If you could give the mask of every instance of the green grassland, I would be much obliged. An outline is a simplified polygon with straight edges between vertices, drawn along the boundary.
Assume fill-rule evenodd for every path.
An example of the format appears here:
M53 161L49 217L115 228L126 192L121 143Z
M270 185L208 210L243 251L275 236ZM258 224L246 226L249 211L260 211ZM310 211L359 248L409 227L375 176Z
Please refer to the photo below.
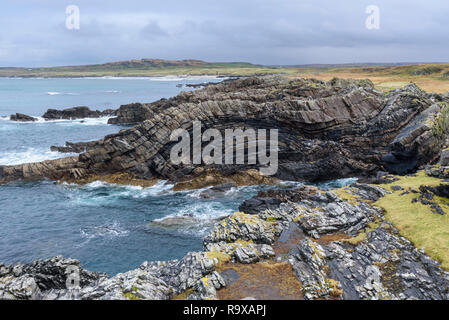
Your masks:
M449 64L412 64L410 65L376 66L362 66L352 67L338 66L318 68L315 67L299 69L299 76L307 78L314 78L322 80L329 80L334 77L356 79L369 79L375 84L378 89L386 91L404 86L410 83L415 83L424 90L431 92L444 93L449 91Z
M385 91L405 86L409 83L414 82L424 90L431 92L444 93L449 91L449 64L421 64L399 65L360 65L356 66L344 65L298 66L281 66L277 67L260 65L243 62L207 62L199 60L178 60L142 59L90 65L34 68L0 68L0 77L102 77L106 76L125 77L185 76L220 76L224 77L278 74L293 78L314 78L320 80L329 80L335 77L349 79L369 79L375 84L377 89Z
M435 196L434 199L441 207L446 215L440 215L432 212L429 206L424 205L419 202L411 202L417 195L413 193L404 194L404 191L412 189L418 190L419 186L423 185L428 186L436 186L442 183L441 179L430 177L426 175L424 171L420 171L414 176L408 176L398 177L398 180L391 184L381 185L381 186L393 192L381 198L374 204L385 210L385 218L390 221L399 229L400 233L414 244L418 249L422 249L432 258L440 262L443 268L449 271L449 199ZM401 186L405 190L394 190L392 186Z
M183 76L243 76L273 74L290 74L296 71L290 68L281 68L269 67L242 62L220 63L211 63L198 60L185 60L175 61L155 59L143 59L141 60L134 60L92 65L55 67L33 68L0 68L0 77L93 77L116 76L130 77L153 76L166 76L170 75Z

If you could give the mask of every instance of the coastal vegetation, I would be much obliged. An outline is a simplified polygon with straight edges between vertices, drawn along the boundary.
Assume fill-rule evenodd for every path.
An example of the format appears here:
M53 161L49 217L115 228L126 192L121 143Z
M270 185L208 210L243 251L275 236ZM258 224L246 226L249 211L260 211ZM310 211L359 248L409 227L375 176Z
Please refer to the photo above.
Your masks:
M299 77L323 80L330 80L335 77L347 79L370 79L378 89L386 91L402 87L410 83L415 83L424 90L431 92L443 93L449 91L449 64L386 64L320 65L274 66L268 66L243 62L207 62L199 60L174 60L152 59L141 59L89 65L27 68L0 67L0 77L145 77L168 76L220 76L224 77L281 74L294 78Z
M439 185L443 180L427 176L424 171L420 171L415 175L398 177L395 182L383 186L392 192L373 204L385 210L385 218L393 223L402 235L413 243L417 249L422 249L432 258L440 262L443 268L449 270L449 199L437 195L433 196L433 201L437 202L445 214L442 215L432 212L431 207L413 199L418 198L420 186L435 187Z

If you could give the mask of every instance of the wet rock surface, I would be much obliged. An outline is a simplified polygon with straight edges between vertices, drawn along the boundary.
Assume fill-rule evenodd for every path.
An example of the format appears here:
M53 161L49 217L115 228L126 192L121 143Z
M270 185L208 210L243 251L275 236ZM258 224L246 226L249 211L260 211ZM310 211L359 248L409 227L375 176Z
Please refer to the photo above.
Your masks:
M47 120L57 120L61 119L70 120L88 118L96 118L115 115L116 111L111 109L108 109L104 111L94 110L90 110L90 107L81 106L80 107L76 107L64 109L65 110L49 109L46 111L42 117Z

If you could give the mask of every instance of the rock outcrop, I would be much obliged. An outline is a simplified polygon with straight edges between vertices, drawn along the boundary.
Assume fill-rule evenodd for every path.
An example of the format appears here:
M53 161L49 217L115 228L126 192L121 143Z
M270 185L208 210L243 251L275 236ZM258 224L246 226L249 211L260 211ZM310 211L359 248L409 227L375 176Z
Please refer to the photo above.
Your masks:
M61 119L70 120L88 118L96 118L115 115L116 111L115 110L109 109L103 111L95 110L90 110L90 108L85 106L78 107L69 108L62 110L52 109L48 109L46 113L42 117L47 120L57 120Z
M11 121L24 122L34 122L38 120L37 118L20 113L17 113L12 115L11 114L10 119Z
M316 180L355 176L369 176L380 170L401 173L412 171L434 159L447 139L446 102L443 96L426 94L413 84L386 94L375 90L370 81L340 80L336 79L327 82L301 79L290 80L280 77L254 77L222 83L191 92L182 92L175 97L148 104L134 104L121 107L117 112L117 117L110 119L110 123L138 123L132 128L123 130L88 145L73 144L61 151L82 151L76 164L67 169L77 169L87 175L127 172L144 179L158 178L181 182L199 177L212 169L227 177L252 169L257 169L260 165L211 165L197 164L175 165L170 160L170 151L175 142L170 141L171 131L180 128L192 131L192 120L202 121L203 129L214 128L223 132L228 128L279 129L279 163L276 178L290 180ZM25 171L16 166L13 170L6 167L0 167L0 183L26 177L8 172ZM40 176L48 177L48 170L43 170ZM218 180L218 184L229 182Z
M247 206L252 214L238 212L218 223L204 239L204 252L190 252L180 260L145 262L138 268L112 277L82 269L77 260L58 257L29 264L0 265L0 299L73 299L128 300L151 299L217 299L222 289L244 277L244 287L254 281L260 285L266 274L262 271L280 267L284 272L277 277L290 279L282 284L294 288L279 288L280 292L287 292L287 297L303 299L449 299L449 274L441 266L403 237L391 223L385 220L383 210L373 205L373 201L386 197L390 192L375 185L356 184L341 189L325 191L309 186L286 190L275 190L262 193L255 197ZM265 206L267 198L277 199L278 203L271 201L270 209ZM74 287L70 285L75 271L78 285ZM239 297L239 293L226 293L227 298ZM249 276L252 266L256 272ZM256 299L259 293L251 292ZM241 269L246 275L238 274Z

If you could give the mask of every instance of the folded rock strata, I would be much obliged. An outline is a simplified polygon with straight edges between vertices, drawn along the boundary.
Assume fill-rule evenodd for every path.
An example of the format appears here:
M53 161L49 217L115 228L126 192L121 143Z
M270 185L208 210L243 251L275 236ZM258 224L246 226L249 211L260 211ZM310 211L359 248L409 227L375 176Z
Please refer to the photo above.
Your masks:
M134 104L121 107L117 112L117 117L110 119L110 123L135 123L135 127L107 136L101 140L87 144L71 144L61 151L82 152L75 162L62 160L35 166L33 177L63 177L74 180L73 169L77 169L77 175L105 174L127 172L144 179L155 178L176 181L188 180L203 175L211 168L226 176L258 168L258 165L174 165L170 160L170 151L175 142L170 141L171 132L178 128L192 131L192 120L202 121L203 129L214 128L223 131L230 128L279 129L279 168L276 174L277 178L289 180L314 180L369 175L384 169L399 173L412 171L435 158L446 141L447 131L445 118L446 100L444 96L427 94L412 84L385 94L374 89L371 81L340 80L336 79L327 82L301 79L290 80L282 77L252 77L209 86L200 90L181 93L175 97L146 104ZM27 178L27 168L23 165L0 167L0 183ZM55 172L51 172L50 167L57 167ZM217 184L229 182L218 180Z
M64 109L65 110L49 109L46 111L42 117L47 120L57 120L61 119L70 120L88 118L96 118L115 115L116 111L111 109L108 109L104 111L94 110L90 110L90 107L81 106L80 107L76 107Z

